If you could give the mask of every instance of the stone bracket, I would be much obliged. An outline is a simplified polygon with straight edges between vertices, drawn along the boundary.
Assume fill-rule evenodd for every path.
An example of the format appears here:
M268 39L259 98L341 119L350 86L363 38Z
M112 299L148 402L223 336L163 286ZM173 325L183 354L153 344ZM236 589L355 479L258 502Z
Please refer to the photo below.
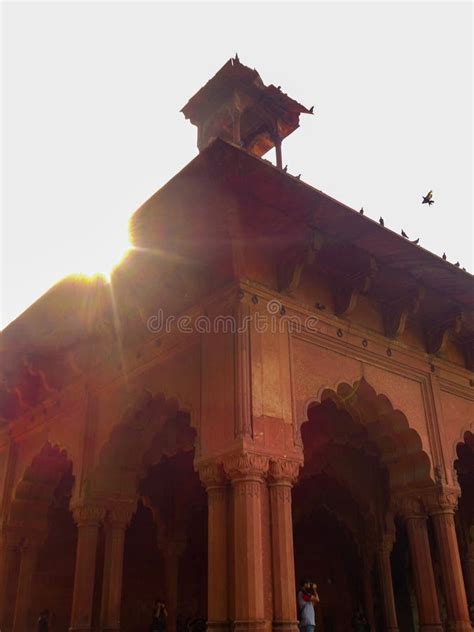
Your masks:
M367 294L378 271L378 266L375 258L370 256L362 263L355 264L357 269L352 273L348 275L335 275L334 280L335 286L334 295L335 313L339 316L346 316L350 314L356 306L358 298L360 294Z
M280 262L278 269L278 289L281 293L292 294L299 286L302 274L305 267L314 263L318 254L324 243L323 235L317 231L314 231L308 238L308 243L306 247L290 254Z
M405 329L406 321L409 315L413 315L418 312L421 301L425 295L425 290L421 288L396 299L385 303L381 304L384 329L385 335L390 338L396 338L402 335Z

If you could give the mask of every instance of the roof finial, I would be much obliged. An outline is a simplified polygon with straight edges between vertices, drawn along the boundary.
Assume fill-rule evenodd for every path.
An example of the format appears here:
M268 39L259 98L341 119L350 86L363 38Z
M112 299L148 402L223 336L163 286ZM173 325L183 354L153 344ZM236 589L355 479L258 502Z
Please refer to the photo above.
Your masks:
M235 61L239 62L240 61L238 55L238 54L236 51L235 58L234 57Z

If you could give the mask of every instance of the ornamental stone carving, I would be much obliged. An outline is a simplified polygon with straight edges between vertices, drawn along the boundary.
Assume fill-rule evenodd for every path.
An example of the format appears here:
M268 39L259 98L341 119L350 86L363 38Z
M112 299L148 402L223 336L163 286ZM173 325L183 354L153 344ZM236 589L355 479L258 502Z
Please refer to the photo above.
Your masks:
M201 481L208 491L212 488L217 487L225 487L227 480L223 466L223 465L214 461L209 461L199 465L198 470Z
M422 498L418 495L407 495L409 496L398 497L395 502L395 506L397 511L405 521L412 519L424 519L427 517L426 512L426 508Z
M82 505L77 505L72 509L75 522L79 526L98 526L103 522L106 511L105 506L97 504L86 504Z
M281 484L293 485L297 480L301 463L282 458L280 459L271 459L269 466L269 477L270 485Z
M267 473L269 468L269 458L261 455L249 453L241 453L239 454L230 455L224 459L224 470L232 481L251 479L255 479L262 480Z
M452 517L457 508L460 491L458 488L450 487L439 487L432 489L426 497L426 502L429 513L433 516L441 514L451 515Z
M118 502L108 505L107 522L112 528L121 528L125 529L129 524L136 509L136 502Z

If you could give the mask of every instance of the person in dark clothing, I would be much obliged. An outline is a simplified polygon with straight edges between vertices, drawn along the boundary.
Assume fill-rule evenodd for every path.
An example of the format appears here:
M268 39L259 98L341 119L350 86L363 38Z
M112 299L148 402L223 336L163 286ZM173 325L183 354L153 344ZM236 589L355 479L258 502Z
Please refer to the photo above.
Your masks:
M43 610L40 614L37 623L37 632L49 632L50 628L49 626L49 622L50 618L48 610Z
M166 628L167 611L165 605L158 600L156 600L153 609L153 618L152 623L150 627L150 632L165 632Z
M355 613L352 622L352 628L354 632L370 632L370 624L368 624L367 620L363 611L361 607Z

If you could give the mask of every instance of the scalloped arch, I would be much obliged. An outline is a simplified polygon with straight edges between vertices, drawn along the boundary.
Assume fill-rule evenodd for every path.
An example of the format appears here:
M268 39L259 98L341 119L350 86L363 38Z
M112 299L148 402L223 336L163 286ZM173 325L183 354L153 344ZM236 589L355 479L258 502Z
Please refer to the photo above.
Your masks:
M432 464L429 455L423 450L421 438L416 430L410 427L408 420L402 411L394 408L387 393L378 393L364 378L355 381L352 385L342 380L337 381L334 389L326 385L319 388L317 396L309 399L306 404L306 419L299 423L299 429L301 433L301 426L309 421L311 409L319 406L326 400L332 401L338 410L347 412L355 423L359 423L366 429L369 440L378 446L382 461L390 472L391 489L399 489L414 484L430 484L434 481L431 476Z

